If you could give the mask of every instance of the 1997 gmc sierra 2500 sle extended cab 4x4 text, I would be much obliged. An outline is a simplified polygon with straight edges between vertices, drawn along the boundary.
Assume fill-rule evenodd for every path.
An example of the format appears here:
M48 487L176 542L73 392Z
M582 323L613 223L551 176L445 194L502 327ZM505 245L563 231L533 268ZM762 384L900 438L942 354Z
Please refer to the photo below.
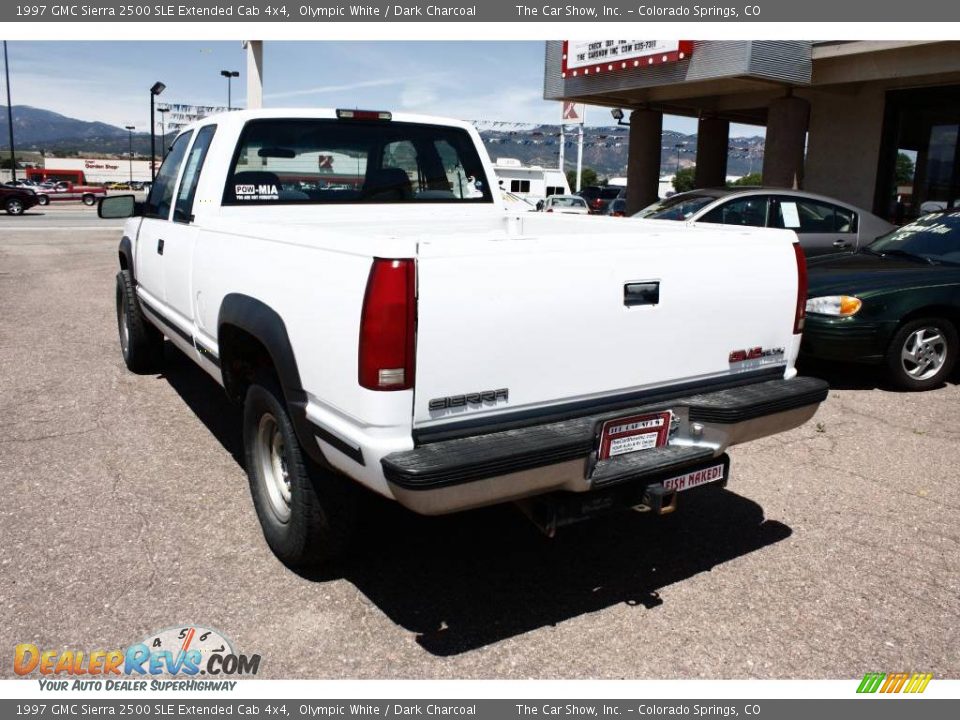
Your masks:
M358 483L419 513L438 514L520 499L544 530L606 510L631 507L663 514L675 508L678 492L728 478L728 446L796 427L810 418L827 395L826 384L795 372L805 301L805 260L792 231L675 226L539 213L512 215L504 209L489 159L475 130L468 123L429 117L350 110L256 110L216 115L187 128L174 141L145 204L123 195L100 201L101 217L128 217L119 249L116 301L123 358L132 371L157 369L165 336L213 377L242 408L246 463L255 506L267 541L277 556L291 567L326 563L344 551L360 505Z

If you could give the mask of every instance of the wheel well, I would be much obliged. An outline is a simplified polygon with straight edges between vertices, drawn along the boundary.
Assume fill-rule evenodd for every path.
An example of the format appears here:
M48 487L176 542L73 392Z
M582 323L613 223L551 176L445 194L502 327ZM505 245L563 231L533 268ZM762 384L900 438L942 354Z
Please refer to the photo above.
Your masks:
M234 402L242 403L249 387L257 376L268 373L276 379L277 373L273 360L265 345L252 334L234 325L222 324L218 332L218 346L225 389L229 398Z
M123 252L119 252L119 265L121 270L125 271L130 269L128 260L126 254Z
M960 332L960 309L945 305L933 305L913 310L902 317L897 329L910 321L920 318L929 317L937 317L944 318L951 322L955 330Z

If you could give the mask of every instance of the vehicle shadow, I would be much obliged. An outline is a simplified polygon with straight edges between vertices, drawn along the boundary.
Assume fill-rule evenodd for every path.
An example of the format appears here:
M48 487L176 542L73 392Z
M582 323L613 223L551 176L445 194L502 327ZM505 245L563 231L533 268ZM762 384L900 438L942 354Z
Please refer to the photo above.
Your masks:
M654 517L629 511L561 529L553 540L545 537L513 506L502 506L441 517L420 517L395 504L366 494L354 557L339 568L338 575L354 585L392 621L414 634L422 649L436 656L456 655L615 605L627 605L645 613L662 604L659 590L787 538L793 531L783 523L765 519L762 508L752 501L722 488L706 487L680 497L681 510L672 516ZM240 465L243 461L240 413L202 370L174 348L167 347L165 373L159 377L170 385ZM300 573L307 581L324 582L330 577Z
M804 358L797 362L798 372L803 375L816 377L825 380L829 383L831 390L861 390L880 389L891 392L911 392L892 385L884 376L882 366L850 363L827 362L808 358ZM943 384L937 387L960 384L960 364Z

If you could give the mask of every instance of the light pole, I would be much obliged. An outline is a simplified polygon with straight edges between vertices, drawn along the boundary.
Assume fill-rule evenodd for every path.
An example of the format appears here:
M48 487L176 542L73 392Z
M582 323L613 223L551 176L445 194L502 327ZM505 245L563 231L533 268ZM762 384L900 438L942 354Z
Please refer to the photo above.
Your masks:
M135 131L135 126L124 126L128 130L129 148L128 156L129 172L129 186L132 190L132 162L133 156L132 133L134 129Z
M166 150L167 148L165 138L165 114L169 111L169 107L165 106L157 107L157 112L159 112L161 116L161 141L162 145L161 152L161 159L164 160L166 156Z
M155 98L161 94L166 88L164 83L157 81L150 89L150 121L151 143L151 156L150 160L151 170L151 181L155 180Z
M6 82L7 108L8 120L11 172L11 181L16 182L16 168L14 138L12 107L9 68L7 53L7 40L3 41Z
M682 149L686 145L683 143L678 143L674 145L677 152L676 166L675 173L675 177L679 173L680 167L680 156Z
M221 70L219 74L227 79L228 91L228 102L227 109L228 111L232 110L232 78L239 77L239 71Z

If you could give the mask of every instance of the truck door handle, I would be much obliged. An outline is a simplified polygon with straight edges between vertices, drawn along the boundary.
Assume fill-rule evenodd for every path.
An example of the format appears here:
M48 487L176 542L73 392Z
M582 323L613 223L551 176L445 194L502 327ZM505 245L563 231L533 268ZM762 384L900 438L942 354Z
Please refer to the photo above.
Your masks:
M850 243L845 240L839 239L833 242L833 247L838 248L844 248L849 247Z
M624 285L624 297L623 302L626 307L630 307L644 305L655 305L659 304L659 295L660 285L659 281L650 281L646 282L628 283Z
M162 239L158 239L157 248L157 252L159 255L163 255L164 247L164 240Z

